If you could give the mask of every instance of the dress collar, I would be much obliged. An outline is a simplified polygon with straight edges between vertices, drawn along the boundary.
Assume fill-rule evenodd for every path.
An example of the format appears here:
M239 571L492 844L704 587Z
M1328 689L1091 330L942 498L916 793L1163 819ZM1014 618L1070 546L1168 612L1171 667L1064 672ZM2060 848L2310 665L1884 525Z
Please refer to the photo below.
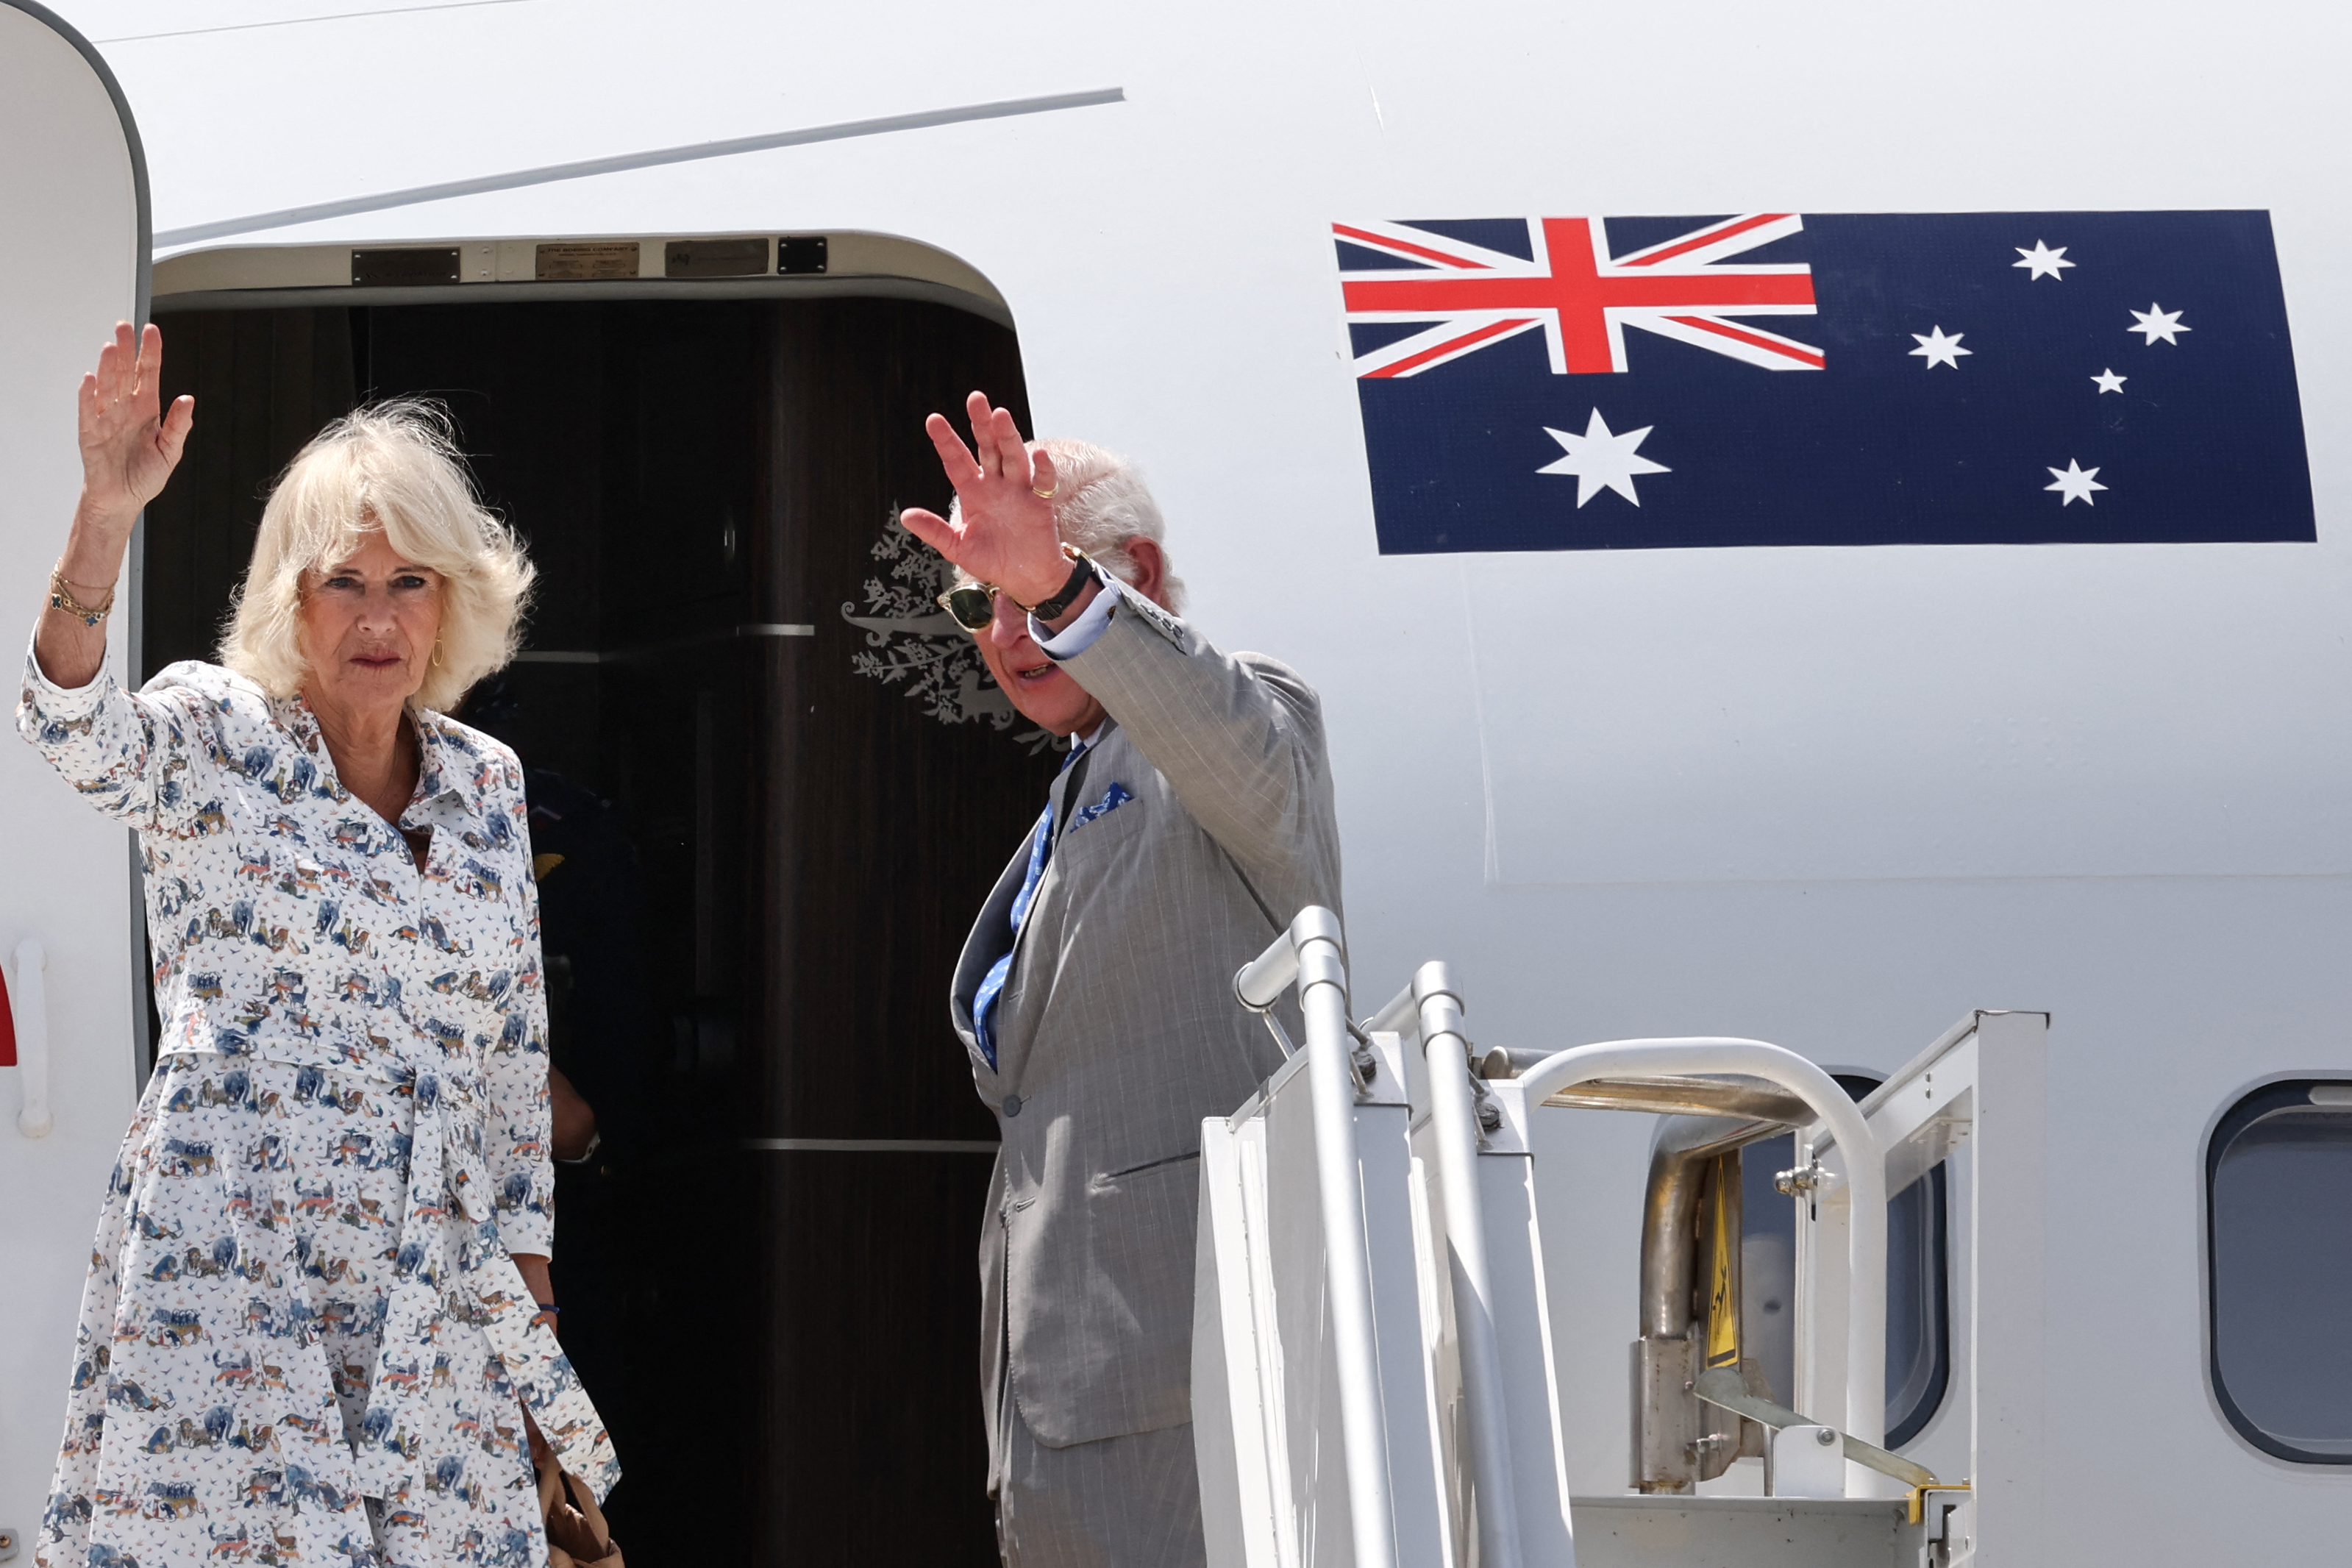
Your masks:
M482 816L478 792L473 788L471 749L456 741L448 721L434 710L412 708L406 713L419 742L419 776L410 810L448 798L467 815ZM282 725L311 759L340 804L352 798L341 781L316 714L300 692L271 702Z
M478 815L479 803L466 756L461 755L446 719L430 710L415 709L409 713L420 741L419 781L414 802L420 805L452 796L467 811Z

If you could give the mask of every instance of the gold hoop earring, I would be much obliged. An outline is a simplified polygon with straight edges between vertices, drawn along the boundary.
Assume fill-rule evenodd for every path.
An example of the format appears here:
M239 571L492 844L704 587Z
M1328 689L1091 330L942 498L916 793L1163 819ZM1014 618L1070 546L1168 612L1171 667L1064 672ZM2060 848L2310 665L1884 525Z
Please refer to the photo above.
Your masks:
M434 668L443 668L443 663L441 640L437 637L433 652L431 662Z

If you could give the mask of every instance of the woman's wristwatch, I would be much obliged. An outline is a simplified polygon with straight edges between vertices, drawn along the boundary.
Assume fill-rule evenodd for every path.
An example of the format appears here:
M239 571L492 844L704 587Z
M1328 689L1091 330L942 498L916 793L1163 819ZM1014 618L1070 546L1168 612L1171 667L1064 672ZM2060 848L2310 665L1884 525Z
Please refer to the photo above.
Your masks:
M1050 622L1064 614L1096 576L1096 569L1091 560L1073 545L1065 542L1061 547L1062 554L1074 563L1070 574L1055 595L1033 605L1024 607L1025 613L1043 622Z

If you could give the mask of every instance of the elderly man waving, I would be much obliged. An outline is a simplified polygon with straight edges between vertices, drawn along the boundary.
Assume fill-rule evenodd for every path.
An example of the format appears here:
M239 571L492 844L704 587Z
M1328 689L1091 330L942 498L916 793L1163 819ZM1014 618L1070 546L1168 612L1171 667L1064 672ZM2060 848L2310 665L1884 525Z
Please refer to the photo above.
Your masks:
M936 413L927 425L958 496L950 518L909 510L904 524L958 567L962 584L943 597L1022 714L1073 744L1035 829L1019 845L974 924L951 985L951 1014L1003 1137L980 1247L983 1302L982 1368L1003 1556L1017 1568L1197 1564L1204 1559L1188 1386L1201 1120L1232 1112L1280 1060L1266 1031L1233 1002L1232 976L1306 905L1340 906L1340 852L1318 698L1292 670L1262 655L1222 653L1181 619L1157 506L1121 458L1080 442L1024 443L1011 414L971 395L972 448Z

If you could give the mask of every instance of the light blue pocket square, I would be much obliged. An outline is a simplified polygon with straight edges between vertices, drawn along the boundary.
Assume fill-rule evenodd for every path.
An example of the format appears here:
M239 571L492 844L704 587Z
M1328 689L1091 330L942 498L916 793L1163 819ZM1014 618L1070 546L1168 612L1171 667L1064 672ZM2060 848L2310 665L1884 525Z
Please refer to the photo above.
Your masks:
M1121 784L1113 782L1100 800L1076 812L1071 819L1068 831L1073 831L1112 811L1134 798L1129 790Z

